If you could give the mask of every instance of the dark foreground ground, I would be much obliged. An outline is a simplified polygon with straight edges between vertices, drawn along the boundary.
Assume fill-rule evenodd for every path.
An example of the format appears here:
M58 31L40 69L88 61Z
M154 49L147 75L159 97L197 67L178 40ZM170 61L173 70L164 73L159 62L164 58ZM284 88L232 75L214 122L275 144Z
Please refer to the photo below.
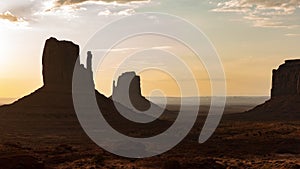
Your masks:
M88 137L81 131L80 126L76 125L67 115L63 117L54 115L46 115L51 124L37 118L35 120L9 119L5 117L1 117L0 122L0 169L19 168L28 168L32 169L37 168L57 168L61 169L84 168L88 169L99 168L115 169L119 168L138 169L152 169L156 168L175 169L179 168L188 169L228 169L232 168L277 169L300 169L300 119L295 119L289 120L279 119L270 121L266 120L262 121L258 120L245 119L235 116L226 115L222 120L218 128L212 137L205 144L198 144L197 140L202 126L203 118L199 118L193 129L183 142L170 151L158 156L144 159L131 159L119 157L106 152L90 141ZM133 129L131 132L139 133L139 131ZM41 115L40 119L46 119Z

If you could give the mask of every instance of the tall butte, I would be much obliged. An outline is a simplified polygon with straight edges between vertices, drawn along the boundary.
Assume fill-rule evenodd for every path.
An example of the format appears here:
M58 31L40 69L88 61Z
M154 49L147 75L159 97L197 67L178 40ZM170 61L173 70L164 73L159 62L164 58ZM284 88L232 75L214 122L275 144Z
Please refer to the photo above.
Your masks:
M15 111L24 113L27 112L31 113L36 112L49 112L54 111L59 112L63 109L69 109L64 111L70 114L74 114L72 98L72 78L75 64L81 64L78 62L76 62L79 55L79 46L69 41L59 41L54 38L49 38L45 43L42 59L43 71L42 70L43 80L43 86L38 89L32 93L22 98L10 105L3 106L0 110L4 107L8 112ZM83 65L78 65L83 71L87 72L91 72L91 70L85 69ZM91 60L86 61L91 63Z
M44 85L32 93L24 97L9 105L0 106L0 118L6 119L7 124L3 124L6 128L18 126L17 129L31 131L38 128L43 132L48 131L59 132L64 132L73 127L77 128L72 131L81 130L74 108L72 94L74 67L76 72L80 74L80 83L81 81L85 84L91 84L92 90L95 91L95 95L98 106L106 120L109 123L117 130L127 132L127 129L156 128L158 133L168 128L172 123L167 122L160 119L155 120L150 123L144 124L137 123L130 121L119 113L115 106L116 105L126 112L134 115L143 117L148 115L138 113L119 103L115 103L110 99L106 97L94 89L94 84L91 65L92 65L92 57L91 53L88 53L86 67L76 60L79 58L79 46L69 41L60 41L54 38L49 38L45 43L42 59L43 69L42 73ZM140 95L140 86L139 79L136 78L134 87L138 89L134 90L134 96L139 95L138 99L145 99L141 101L150 104L145 98ZM83 91L79 91L79 93L86 92L85 90ZM87 93L83 93L85 96ZM169 112L167 111L162 114Z
M278 69L274 69L273 72L272 80L271 99L260 105L251 110L247 111L246 114L253 115L257 116L255 117L264 119L268 118L272 119L273 118L278 118L278 117L287 119L300 118L300 59L294 60L286 60L284 64L280 65Z
M42 63L43 67L43 72L42 70L44 87L50 90L68 91L71 90L72 84L72 78L75 65L77 59L79 55L79 46L71 42L65 41L59 41L55 38L51 38L46 41L43 53Z
M141 91L140 76L137 76L135 72L126 72L119 76L118 78L117 85L114 80L114 82L113 86L112 99L126 106L132 103L133 107L134 107L141 111L144 111L149 109L151 104L143 95L142 97Z

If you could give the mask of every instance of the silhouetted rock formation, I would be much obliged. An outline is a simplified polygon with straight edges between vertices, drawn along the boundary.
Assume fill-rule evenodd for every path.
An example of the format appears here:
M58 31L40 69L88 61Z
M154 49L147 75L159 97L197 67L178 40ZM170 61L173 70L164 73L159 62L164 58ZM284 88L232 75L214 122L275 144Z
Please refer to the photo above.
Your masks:
M74 68L76 63L80 67L81 71L85 75L83 80L92 80L92 71L91 67L85 68L84 65L80 65L80 62L76 62L79 55L79 46L69 41L59 41L54 38L49 38L45 43L42 60L43 68L43 86L34 92L20 99L9 106L9 111L13 111L13 110L32 113L39 111L47 111L45 112L54 111L59 111L63 109L69 109L70 115L74 116L72 97L72 80ZM91 54L87 58L87 65L91 65Z
M130 130L134 131L139 128L151 131L151 135L155 135L167 129L172 124L158 119L148 124L141 124L130 121L121 115L116 109L115 104L134 115L134 112L104 96L94 89L94 85L92 67L92 54L88 52L86 68L79 61L79 46L71 42L65 41L59 41L55 38L51 38L46 41L43 54L43 79L44 85L32 93L9 105L0 106L0 118L6 118L8 124L0 124L2 125L6 125L7 129L11 127L20 130L27 130L28 132L39 131L44 133L49 132L62 132L64 135L68 131L72 130L84 135L75 113L72 96L73 76L74 67L76 67L77 73L80 73L81 82L85 85L91 85L87 87L92 90L93 95L95 95L99 109L108 122L116 129L123 132ZM140 93L139 84L134 85ZM155 126L162 126L161 128L157 127L153 130ZM78 91L84 94L86 91ZM126 124L127 128L123 128Z
M177 113L169 111L170 110L165 110L159 106L151 102L143 96L142 97L141 87L140 76L136 75L136 73L134 72L126 72L124 73L118 77L117 84L114 80L113 85L113 90L112 95L110 98L119 103L120 103L128 108L135 110L135 109L148 115L159 116L160 112L164 112L164 115L159 117L162 119L167 119L167 117L177 117Z
M141 93L140 80L140 76L137 76L135 72L126 72L119 76L118 78L117 85L116 85L114 80L113 89L113 95L117 95L120 93L121 93L128 88L130 93L131 93L130 96L136 98L141 98L143 97ZM121 96L119 97L123 97L125 96Z
M285 64L280 65L279 69L273 71L272 85L271 96L272 98L280 96L300 96L300 59L296 60L289 60L285 61Z
M43 67L43 73L42 71L43 77L44 86L48 89L64 91L69 90L70 92L72 85L72 78L75 64L77 59L79 55L79 46L71 42L65 41L59 41L55 38L51 38L46 41L45 46L43 53L42 63Z
M272 84L271 95L271 99L260 105L251 110L247 111L246 114L249 115L249 119L289 119L293 119L295 120L300 118L300 64L300 60L287 60L284 64L280 65L278 69L273 71Z
M137 76L135 72L128 72L124 73L119 77L116 85L114 80L113 88L112 99L126 106L130 102L137 109L141 111L144 111L150 108L150 103L146 98L142 96L141 91L140 76Z

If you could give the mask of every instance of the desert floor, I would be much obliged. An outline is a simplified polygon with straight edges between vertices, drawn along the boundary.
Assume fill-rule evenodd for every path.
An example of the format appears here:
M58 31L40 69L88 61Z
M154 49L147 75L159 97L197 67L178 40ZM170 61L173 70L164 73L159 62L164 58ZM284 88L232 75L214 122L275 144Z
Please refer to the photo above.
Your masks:
M33 120L9 119L5 117L1 117L0 122L0 168L6 169L13 168L55 168L60 169L83 168L91 169L96 168L103 168L112 169L116 168L141 169L152 169L157 168L174 169L178 168L191 169L213 169L248 168L261 169L265 168L288 169L300 169L300 119L288 120L279 119L270 121L266 120L260 121L248 119L236 118L236 116L225 115L215 133L207 142L200 144L197 142L203 123L204 117L200 116L191 132L184 140L184 141L171 150L158 156L142 159L130 159L117 156L103 150L95 144L81 131L80 126L74 124L73 120L68 120L68 116L62 118L54 116L46 117L53 122L48 125L47 121L38 119ZM133 129L132 132L139 132ZM232 107L227 109L232 111ZM56 119L57 123L53 123Z

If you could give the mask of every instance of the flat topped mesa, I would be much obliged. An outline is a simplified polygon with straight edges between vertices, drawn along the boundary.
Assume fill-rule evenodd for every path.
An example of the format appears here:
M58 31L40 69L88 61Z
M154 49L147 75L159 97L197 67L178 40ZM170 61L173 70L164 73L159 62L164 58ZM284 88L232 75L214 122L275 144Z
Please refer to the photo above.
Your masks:
M284 64L280 65L278 69L277 70L273 70L272 85L271 96L272 98L280 96L300 96L300 59L295 59L297 60L286 60Z

